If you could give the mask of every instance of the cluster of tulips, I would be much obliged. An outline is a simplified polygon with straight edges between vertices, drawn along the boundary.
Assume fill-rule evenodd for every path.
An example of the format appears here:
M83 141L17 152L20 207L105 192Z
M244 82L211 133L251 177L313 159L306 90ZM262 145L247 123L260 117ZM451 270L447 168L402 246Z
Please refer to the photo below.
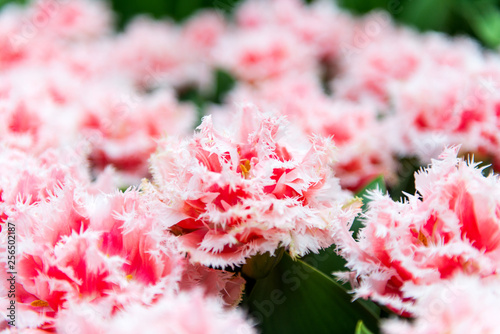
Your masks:
M139 16L119 32L113 28L113 12L100 0L39 0L23 6L6 4L0 11L0 328L4 333L259 333L262 320L251 315L244 301L283 256L297 261L311 253L326 252L344 257L345 267L327 275L349 287L350 298L369 300L379 313L374 333L500 333L500 180L495 172L500 159L500 54L483 49L471 39L450 37L436 33L419 33L396 24L383 11L356 18L326 0L307 5L298 0L249 0L241 3L230 18L218 10L201 11L181 24ZM201 96L213 96L217 74L221 72L233 78L235 83L221 98L203 103L203 108L183 96L194 90ZM379 186L362 198L355 195L377 177L387 185L389 192ZM408 160L414 162L414 184L403 186ZM473 161L486 160L490 168ZM15 313L8 309L15 302Z

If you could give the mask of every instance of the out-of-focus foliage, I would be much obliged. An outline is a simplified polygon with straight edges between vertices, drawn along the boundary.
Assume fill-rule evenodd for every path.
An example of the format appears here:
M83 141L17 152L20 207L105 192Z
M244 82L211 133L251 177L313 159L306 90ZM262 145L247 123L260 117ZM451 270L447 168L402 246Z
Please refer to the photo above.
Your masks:
M386 10L399 21L405 24L415 27L420 30L433 30L440 31L454 35L459 34L468 34L476 38L485 45L491 47L497 47L500 43L500 1L496 0L443 0L439 1L427 0L338 0L341 5L357 13L365 13L375 8Z
M0 7L1 7L9 3L25 3L28 1L24 0L0 0Z
M157 18L166 17L170 17L177 21L182 21L194 13L201 9L208 8L213 8L225 14L229 14L236 6L239 0L185 0L181 1L165 0L154 0L132 1L111 0L112 6L114 10L118 15L118 21L121 26L138 13L145 13Z
M470 34L488 47L497 47L500 43L500 0L443 0L439 1L431 0L337 0L340 5L356 13L362 14L375 9L382 9L387 11L400 22L413 26L421 30L434 30L452 34ZM112 0L113 7L119 15L119 21L121 25L138 12L148 13L156 17L168 16L178 21L183 20L191 14L202 8L214 8L222 13L230 13L237 5L240 0L185 0L181 1L163 0L146 0L139 2Z
M378 316L370 309L358 300L352 302L352 296L346 292L343 288L328 275L323 274L315 268L300 260L293 261L286 253L282 260L267 277L257 281L244 306L255 321L259 322L259 329L262 334L273 333L327 333L331 334L342 333L354 333L359 319L371 330L378 331Z
M121 25L137 13L147 13L156 17L160 17L167 16L177 21L181 21L188 17L192 14L201 9L210 8L217 10L225 14L230 14L241 0L184 0L180 1L170 0L153 0L133 1L111 0L114 10L120 15L119 20ZM311 0L306 0L306 2L311 2Z
M400 22L415 27L420 30L434 30L452 34L467 34L476 38L486 46L494 48L500 45L500 0L442 0L438 1L432 0L337 0L339 5L348 9L355 13L362 14L375 9L382 9L387 11ZM140 13L150 15L157 18L169 17L177 21L182 21L200 9L211 8L219 11L223 14L230 14L237 6L240 0L184 0L180 1L168 0L154 0L132 1L110 0L112 7L117 15L117 24L122 27L134 16ZM10 2L26 3L26 0L0 0L0 6ZM305 2L312 2L315 0L309 0Z

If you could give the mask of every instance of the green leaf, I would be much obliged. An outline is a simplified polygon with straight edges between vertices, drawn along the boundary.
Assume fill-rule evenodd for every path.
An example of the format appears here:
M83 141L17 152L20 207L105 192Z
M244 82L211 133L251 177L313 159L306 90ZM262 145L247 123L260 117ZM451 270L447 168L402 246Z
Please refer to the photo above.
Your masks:
M250 316L259 323L259 328L262 334L276 333L285 334L291 333L295 334L308 333L324 334L350 333L354 331L359 320L363 321L374 333L378 333L378 318L374 313L358 301L351 302L352 297L333 279L300 260L295 261L291 259L289 255L285 254L282 260L266 278L257 281L246 303Z
M197 122L195 123L195 127L199 125L203 116L205 116L205 111L206 97L203 96L198 89L192 88L188 88L178 92L178 100L185 102L190 102L196 107L197 115Z
M431 0L415 0L411 1L407 1L402 8L400 16L400 19L404 22L415 26L421 30L433 30L446 31L453 12L452 9L455 0L443 0L439 1Z
M236 81L234 77L229 73L221 69L217 69L215 73L215 93L214 91L213 102L221 104L225 96L234 86Z
M343 257L335 253L335 245L334 245L326 249L321 250L317 253L312 253L305 255L302 259L303 261L329 276L334 272L348 270L345 266L346 262ZM379 189L384 192L386 191L385 183L382 176L378 176L355 195L363 200L362 211L366 211L369 200L368 193L371 190ZM357 217L352 228L353 229L355 236L362 225L361 221Z
M302 261L315 268L328 276L332 275L333 272L346 271L347 269L345 266L346 262L344 258L336 253L335 250L336 246L332 244L332 246L326 249L322 249L317 253L310 253L306 255L301 258Z
M382 191L383 192L387 192L386 188L385 183L383 176L380 175L374 179L356 194L356 196L362 198L363 200L363 210L364 212L367 208L367 202L369 202L369 198L367 196L369 192L370 191L378 189Z
M301 258L302 261L318 270L324 274L329 277L333 277L333 273L337 272L346 271L350 271L346 266L346 260L341 256L337 254L335 250L336 246L332 244L332 246L326 249L322 249L317 253L310 253ZM359 299L358 301L373 312L373 313L378 315L382 312L379 306L370 300ZM346 290L351 290L352 288L349 282L336 282L340 285Z
M356 327L356 329L355 334L373 334L364 324L362 321L359 321Z
M243 1L241 0L211 0L211 5L217 12L225 14L232 14L239 5L239 2Z
M203 0L184 0L182 1L176 2L176 6L174 14L174 18L179 21L183 20L187 18L205 5Z
M387 5L387 0L338 0L339 5L356 13L361 14L366 13L376 8L385 8Z
M379 176L373 180L355 195L363 200L362 209L364 213L368 208L368 203L370 202L369 193L370 191L378 189L383 192L387 192L384 180L382 176ZM351 229L353 232L353 237L356 237L359 230L363 225L361 221L359 215L353 223Z
M411 194L415 194L415 180L414 176L415 172L419 170L422 166L422 165L417 157L405 157L399 159L398 183L392 187L389 192L392 199L396 201L401 199L402 196L404 196L404 192Z
M267 276L281 260L285 250L283 247L276 250L274 254L270 254L270 251L263 254L259 253L247 259L245 264L242 266L241 271L245 276L254 279L261 279Z
M110 0L112 6L119 19L118 22L119 27L123 28L132 18L138 14L146 14L158 18L168 17L176 21L181 22L187 19L195 13L200 10L211 8L222 14L231 13L238 5L239 0L190 0L176 1L154 0L131 1L115 0Z
M121 186L123 187L119 187L119 191L123 193L127 191L130 187L131 186Z
M10 3L25 4L26 4L26 0L0 0L0 8Z
M348 271L346 264L346 260L335 252L336 246L332 245L330 248L320 250L318 253L310 253L301 258L301 260L320 271L329 277L331 277L333 272ZM361 198L363 202L362 209L364 213L367 210L370 199L368 196L369 191L377 189L381 190L383 192L387 192L384 180L382 176L379 176L374 179L357 193L356 197ZM361 300L360 298L359 302L371 310L375 314L380 314L381 310L376 304L368 300ZM358 216L355 220L351 229L353 232L353 237L356 237L359 229L363 225ZM341 283L344 289L349 290L352 288L348 282Z
M125 27L128 22L134 17L139 14L146 14L156 18L160 18L170 14L170 16L173 16L173 2L168 2L156 0L129 1L128 1L111 0L110 3L118 19L118 26L121 28Z
M495 48L500 45L500 10L494 2L488 1L466 1L464 0L459 2L459 10L463 17L469 22L470 26L480 40L489 47Z

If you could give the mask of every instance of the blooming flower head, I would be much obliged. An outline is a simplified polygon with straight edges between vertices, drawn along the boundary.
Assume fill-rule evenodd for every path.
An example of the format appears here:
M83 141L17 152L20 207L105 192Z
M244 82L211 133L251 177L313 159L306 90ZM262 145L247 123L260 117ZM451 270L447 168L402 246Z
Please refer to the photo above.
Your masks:
M402 320L388 320L382 325L384 333L435 334L447 333L454 334L460 334L471 333L475 334L488 333L498 333L498 322L497 317L500 311L500 282L497 276L490 279L481 279L477 277L460 275L448 282L444 281L427 287L415 286L408 286L405 293L416 299L414 310L415 319L412 323Z
M97 171L101 171L111 164L120 172L127 184L137 184L141 178L146 177L148 173L148 158L155 149L157 139L164 135L186 135L193 125L196 111L189 105L179 103L171 90L160 89L151 94L139 94L129 87L123 87L121 97L103 88L101 93L96 93L94 100L86 104L81 113L80 132L89 140L91 147L89 158L93 168Z
M214 51L218 62L219 66L229 71L238 79L247 82L254 83L277 78L291 72L300 72L315 71L317 66L311 49L302 44L299 38L288 30L275 26L263 26L258 29L244 30L246 29L236 29L227 33Z
M185 60L188 55L187 50L181 43L181 35L178 27L170 22L153 21L145 17L137 17L128 25L124 33L116 39L116 52L111 56L115 63L110 65L117 69L118 73L125 73L138 85L146 89L150 89L166 85L181 85L186 83L186 73L190 73L187 66L190 65Z
M108 320L119 310L132 304L147 305L154 303L164 294L170 295L180 289L186 293L196 290L230 308L240 301L245 281L239 276L198 265L189 264L179 250L176 238L169 233L165 233L163 219L171 213L157 198L132 189L122 193L117 191L109 193L98 192L88 179L79 179L71 174L77 172L66 166L59 166L50 151L38 159L53 165L35 168L37 160L23 159L33 171L21 175L29 184L20 180L3 194L1 206L9 209L2 219L16 224L17 256L16 299L18 316L17 327L22 328L35 328L53 330L60 312L86 305L93 309L102 309ZM0 235L1 245L7 245L7 228L1 228ZM4 291L8 283L6 273L2 270L0 291ZM6 151L14 166L16 154L27 154L17 151ZM0 304L6 307L9 302L6 294L0 297ZM7 262L6 255L1 255L0 264L5 266ZM6 248L2 246L3 254L7 254ZM18 198L12 204L11 197ZM4 162L4 167L10 167Z
M178 250L174 236L164 234L158 221L163 214L161 205L156 211L155 201L143 196L135 189L122 193L92 195L80 188L58 188L50 198L26 207L9 218L17 225L18 253L16 287L16 301L18 305L20 328L29 327L52 328L58 313L74 304L87 303L98 305L106 305L112 310L132 302L151 303L161 294L177 289L184 267L185 260ZM8 302L7 297L2 297L1 303ZM4 266L7 260L2 256L1 262ZM7 237L4 229L1 238Z
M351 33L350 39L343 44L341 49L343 54L339 62L339 75L334 78L332 82L333 90L341 97L356 101L367 101L385 106L389 101L389 84L396 80L404 80L414 72L422 58L415 34L406 29L396 29L388 17L377 13L363 18L358 22ZM394 52L394 41L397 41L399 52Z
M484 152L487 145L485 138L491 123L495 123L493 115L493 101L498 99L497 93L492 91L491 75L479 69L467 69L461 70L447 66L437 66L433 65L421 69L403 84L395 85L391 91L393 103L396 110L394 116L397 121L393 126L400 139L396 141L404 155L418 156L422 161L429 162L430 158L437 155L444 145L455 145L463 142L462 149L468 152ZM439 76L442 80L429 82L430 73ZM496 150L492 147L487 149L490 154Z
M274 0L270 1L258 0L244 1L235 12L236 22L239 28L247 31L272 27L276 29L283 28L297 36L303 44L307 45L312 52L314 57L319 61L328 60L333 62L339 56L341 49L341 44L351 36L355 21L347 12L339 10L333 2L325 1L317 1L308 5L299 0Z
M29 1L29 6L23 7L11 3L6 8L2 8L0 15L0 44L2 51L0 58L0 69L4 69L20 63L42 57L46 57L55 53L64 45L71 45L77 41L88 41L102 37L111 30L111 14L104 2L84 0L58 1L46 0L42 1Z
M151 306L138 303L131 303L115 314L110 315L106 309L85 304L77 305L63 312L57 320L57 332L65 334L94 333L136 333L143 332L146 326L148 333L189 334L212 334L225 333L254 334L255 330L250 322L246 320L241 310L226 310L216 299L205 297L200 289L189 292L184 292L177 294L166 294Z
M76 188L85 185L89 187L89 191L108 190L108 185L100 180L91 185L90 176L86 167L84 150L62 149L58 150L54 149L47 150L38 156L10 147L3 142L0 146L0 167L3 171L0 177L0 215L2 225L10 217L17 219L25 209L29 209L37 204L54 200L65 202L64 197L68 194L72 194ZM19 227L21 229L31 229L33 224L27 224ZM65 228L72 225L68 222L64 222ZM78 207L69 205L70 211ZM42 224L37 229L45 229ZM107 177L112 176L106 172ZM52 227L52 232L56 233Z
M71 79L71 74L67 67L63 65L47 66L41 69L41 64L36 62L26 62L20 66L10 70L6 70L0 73L0 137L2 141L12 147L16 147L29 152L36 153L42 152L48 148L67 145L75 142L77 135L77 114L75 113L74 102L79 100L74 92L77 87ZM41 85L25 87L25 82L36 81Z
M82 65L73 53L73 49L61 47L53 63L43 63L35 61L26 61L23 66L0 72L0 139L9 146L18 148L34 154L40 154L47 149L79 144L83 138L90 143L89 159L94 173L99 174L110 165L114 166L122 178L122 185L138 184L140 179L148 175L148 156L155 150L157 139L165 134L174 135L186 134L194 126L195 110L187 103L180 103L171 89L159 89L150 94L142 92L129 80L111 70L95 71L94 65L100 67L99 61L87 61ZM88 43L90 50L102 50L99 46ZM40 85L26 86L24 82L39 81Z
M422 70L445 68L463 74L481 62L482 55L477 43L467 39L456 39L452 40L441 34L433 33L419 34L411 29L396 27L388 16L378 13L363 18L352 34L352 41L345 46L344 55L339 65L340 73L332 82L333 88L340 96L357 101L367 100L386 108L391 106L393 95L392 88L405 83ZM431 74L427 78L435 78L437 74ZM436 80L430 82L438 84Z
M45 0L37 2L32 1L31 5L27 8L28 18L35 27L35 28L48 37L54 37L63 38L69 40L87 40L95 38L100 38L111 31L112 16L111 12L105 4L99 1L91 0L74 0L66 2Z
M22 27L19 23L23 17L23 11L18 7L11 6L9 7L3 8L2 13L0 16L0 46L2 50L0 54L0 69L8 68L16 64L21 61L26 57L28 52L27 47L16 46L16 45L12 43L13 37L20 33Z
M373 105L366 103L355 103L349 100L333 98L324 93L318 80L310 75L291 75L275 80L265 82L258 85L240 85L230 94L230 99L234 101L251 101L266 108L278 110L287 117L301 131L309 135L317 134L327 137L332 137L338 149L337 162L333 167L342 187L354 191L361 188L378 175L383 175L388 183L392 183L396 169L393 159L391 150L386 149L390 143L386 123L377 119L378 114L377 110Z
M210 57L212 49L215 47L219 40L226 32L227 27L222 15L214 11L204 11L194 16L183 26L182 33L183 39L185 39L186 45L189 50L194 53L198 53L198 56Z
M264 114L253 105L243 105L240 111L234 114L230 121L232 133L216 129L210 117L205 118L194 137L188 140L166 139L151 160L154 183L161 199L169 205L173 212L167 227L178 236L181 244L195 262L219 267L240 265L249 257L258 253L273 252L280 246L287 247L293 256L300 255L331 245L332 241L331 233L332 225L352 220L356 212L341 207L350 196L340 189L338 181L332 174L331 166L334 148L330 140L319 137L312 138L312 143L285 132L286 126L283 119Z
M358 278L359 285L354 288L357 296L368 297L387 305L396 311L409 314L414 300L405 296L403 292L408 284L423 286L432 285L451 278L458 274L473 275L484 277L498 274L500 267L500 181L496 175L484 176L474 163L467 163L457 158L458 146L445 150L440 160L434 161L430 167L416 174L416 189L418 193L404 202L394 202L389 197L378 192L373 193L373 199L365 218L365 227L360 231L358 241L354 240L345 226L337 231L336 241L349 266Z

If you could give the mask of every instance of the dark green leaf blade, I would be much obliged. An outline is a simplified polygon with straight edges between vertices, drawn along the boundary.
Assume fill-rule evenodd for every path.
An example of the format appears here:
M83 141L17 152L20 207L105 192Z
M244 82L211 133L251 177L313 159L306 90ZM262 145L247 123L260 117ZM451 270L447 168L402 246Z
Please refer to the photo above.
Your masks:
M370 310L357 301L352 302L352 297L337 283L330 277L324 274L300 260L294 262L287 253L282 260L266 278L257 281L247 301L246 305L250 314L259 324L260 329L263 334L272 333L288 334L315 333L320 334L353 333L359 320L363 320L372 331L378 333L378 319Z
M331 247L321 250L317 253L312 253L305 255L302 259L303 261L329 276L334 272L347 270L345 267L346 261L339 255L335 251L336 246L332 245ZM383 192L386 192L385 182L382 176L378 176L355 195L363 200L363 212L367 209L367 205L369 201L368 192L371 190L379 189ZM352 230L356 233L362 225L359 219L355 219Z
M12 3L21 4L26 4L27 0L0 0L0 8L4 6L5 5Z
M427 0L419 0L417 1L408 1L402 10L400 18L403 22L414 26L421 30L432 30L445 31L449 25L449 23L452 18L453 11L452 10L454 2L453 0L443 0L439 1Z
M218 68L215 72L215 86L214 84L215 90L213 100L216 103L222 103L225 96L234 86L237 80L228 72Z
M362 321L359 321L356 327L356 329L355 334L373 334L364 324Z
M500 44L500 9L498 8L498 4L493 1L467 1L463 0L463 1L458 2L459 6L457 6L459 11L464 18L470 25L470 26L480 40L486 45L492 48L497 48Z
M362 209L364 213L368 209L368 204L370 201L369 192L378 189L384 193L388 190L386 190L385 182L382 176L379 176L373 180L366 186L355 195L363 200L363 204ZM363 226L359 216L355 220L351 228L353 232L353 236L356 237L359 229Z
M363 212L367 207L366 203L370 201L369 200L367 196L370 191L377 189L381 190L383 192L387 192L386 188L385 183L383 176L379 175L381 176L379 176L375 178L356 194L356 196L362 198L363 200Z
M337 254L335 250L336 246L332 244L332 246L326 249L322 249L317 253L310 253L301 258L302 261L313 267L317 269L323 273L328 276L334 272L341 271L346 271L345 265L346 263L345 259L341 256Z

